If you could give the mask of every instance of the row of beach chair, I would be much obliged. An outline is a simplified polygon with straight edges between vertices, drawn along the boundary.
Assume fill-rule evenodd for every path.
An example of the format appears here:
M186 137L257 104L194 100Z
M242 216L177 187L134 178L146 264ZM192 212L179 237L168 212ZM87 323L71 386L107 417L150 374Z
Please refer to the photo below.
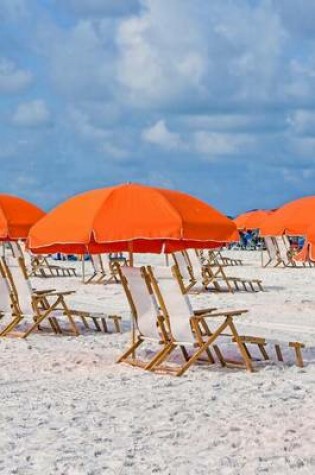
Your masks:
M262 264L264 268L265 267L272 265L276 267L283 265L285 267L310 266L314 266L314 264L311 260L301 261L296 260L294 255L291 249L290 242L288 236L284 235L280 236L269 236L264 238L268 257L266 262Z

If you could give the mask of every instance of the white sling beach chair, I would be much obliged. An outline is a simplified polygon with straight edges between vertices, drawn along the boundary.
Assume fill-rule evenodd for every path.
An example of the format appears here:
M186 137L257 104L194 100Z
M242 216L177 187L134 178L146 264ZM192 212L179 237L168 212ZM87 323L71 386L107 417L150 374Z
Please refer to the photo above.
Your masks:
M230 329L231 333L230 337L234 339L239 348L243 362L229 362L223 357L218 347L214 347L221 363L225 366L230 363L236 366L245 366L249 371L253 371L251 361L233 323L233 316L240 315L246 311L242 310L238 311L214 312L196 315L187 296L182 293L177 281L174 277L174 268L160 267L155 268L148 266L147 269L157 299L165 319L168 323L170 345L161 356L149 365L148 369L152 370L156 370L160 368L162 364L177 347L192 347L194 350L193 355L188 357L183 365L175 368L175 376L180 376L186 372L191 365L199 360L202 355L206 353L208 357L208 362L215 363L210 351L210 347L226 329ZM200 321L207 319L205 318L217 319L219 318L223 319L214 331L208 333L204 338L200 328ZM166 371L172 371L174 368L166 368Z
M291 265L295 266L296 264L292 259L289 254L287 247L283 239L283 236L275 236L275 241L277 248L280 262L278 263L282 263L286 267Z
M60 333L60 328L56 318L61 317L68 317L72 331L75 335L79 334L72 316L64 300L64 296L72 292L39 291L37 292L32 289L31 283L22 266L24 265L22 258L14 258L12 257L7 259L1 258L1 266L6 276L7 281L10 288L10 295L12 310L12 321L1 330L0 336L6 336L14 330L22 320L31 320L32 324L22 333L16 333L16 335L25 338L40 325L46 317L55 333ZM53 303L49 300L53 298Z
M188 259L184 252L180 251L172 253L172 257L176 266L181 279L182 293L186 293L190 290L196 285L197 281L195 274L194 276L194 271L191 267Z
M11 302L10 293L10 289L7 280L5 276L5 272L3 268L0 263L0 319L1 319L9 315L10 316L12 315Z
M118 266L117 269L131 310L132 324L132 342L130 346L120 357L117 362L119 363L124 362L134 366L138 366L147 369L150 364L154 364L155 360L158 360L168 348L170 344L168 340L163 320L159 315L159 310L155 299L148 282L144 274L144 268L136 267ZM155 355L150 361L139 360L136 356L136 351L140 345L147 342L163 347Z
M273 262L275 266L279 265L280 263L277 248L274 243L273 239L271 236L268 236L264 237L265 244L268 256L268 260L267 261L262 267L266 267Z
M114 267L111 265L108 254L90 254L91 263L93 268L93 274L84 283L108 283L113 280L117 282L118 281Z

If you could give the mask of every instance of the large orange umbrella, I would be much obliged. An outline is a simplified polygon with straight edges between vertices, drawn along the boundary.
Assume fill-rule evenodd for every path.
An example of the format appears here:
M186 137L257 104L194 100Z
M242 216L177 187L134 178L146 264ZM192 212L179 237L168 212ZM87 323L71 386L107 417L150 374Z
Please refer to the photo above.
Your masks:
M248 230L259 229L264 220L273 212L269 210L258 210L260 209L256 210L249 211L240 215L236 218L235 217L234 222L239 230Z
M81 254L87 251L91 253L128 251L137 252L170 252L174 250L192 247L211 247L230 240L236 228L233 222L214 208L196 198L180 192L134 184L126 184L118 186L94 190L75 196L57 207L34 226L29 235L28 245L34 253L47 253L60 252Z
M43 217L45 213L41 209L21 198L5 194L0 194L0 241L6 241L24 239L27 237L29 230L39 219Z
M307 235L307 231L314 220L315 214L315 196L309 196L290 202L279 208L266 219L262 224L260 230L260 234L263 236L275 236L284 234L293 235Z

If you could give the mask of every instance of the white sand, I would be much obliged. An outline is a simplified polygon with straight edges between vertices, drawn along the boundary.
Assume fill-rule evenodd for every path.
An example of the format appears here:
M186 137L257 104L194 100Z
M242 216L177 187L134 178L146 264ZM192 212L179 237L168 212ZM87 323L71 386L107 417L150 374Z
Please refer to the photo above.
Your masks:
M84 300L86 308L103 305L107 313L121 313L124 320L124 333L120 335L90 332L76 338L64 336L58 337L46 334L34 334L25 341L9 338L1 340L0 419L0 474L74 474L228 474L315 474L315 365L315 269L260 269L259 254L254 252L237 253L247 262L246 267L229 267L229 274L263 278L267 289L265 293L237 293L233 295L202 294L193 298L196 307L212 306L250 309L250 314L237 320L242 331L284 341L292 339L303 341L309 346L304 352L306 367L301 370L294 365L293 350L285 351L286 365L277 363L272 349L273 362L262 366L253 375L241 370L226 370L218 366L194 367L181 378L151 374L125 365L118 365L114 362L128 343L129 309L119 285L82 285L78 279L37 279L33 282L38 288L78 289L75 301ZM153 259L158 263L163 258L159 256Z

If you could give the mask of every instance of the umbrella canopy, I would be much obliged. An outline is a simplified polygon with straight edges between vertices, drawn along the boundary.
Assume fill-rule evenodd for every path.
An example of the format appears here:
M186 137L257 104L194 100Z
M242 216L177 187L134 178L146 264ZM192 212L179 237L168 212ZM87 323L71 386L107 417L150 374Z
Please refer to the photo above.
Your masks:
M290 202L279 208L267 218L262 224L260 230L260 234L263 236L275 236L284 234L293 235L307 235L308 229L314 220L315 212L315 196L309 196Z
M236 218L235 217L234 222L239 230L248 230L259 229L264 220L273 212L269 210L253 210L247 212L240 215Z
M39 219L43 217L45 213L41 209L21 198L4 194L0 194L0 241L6 241L24 239L26 238L30 229Z
M217 210L196 198L180 192L134 184L125 184L112 187L94 190L75 196L57 207L33 227L29 235L28 246L33 252L42 253L60 252L71 253L83 253L87 251L91 253L127 251L140 252L171 252L175 250L191 247L212 247L224 242L231 240L231 236L236 229L235 224Z

